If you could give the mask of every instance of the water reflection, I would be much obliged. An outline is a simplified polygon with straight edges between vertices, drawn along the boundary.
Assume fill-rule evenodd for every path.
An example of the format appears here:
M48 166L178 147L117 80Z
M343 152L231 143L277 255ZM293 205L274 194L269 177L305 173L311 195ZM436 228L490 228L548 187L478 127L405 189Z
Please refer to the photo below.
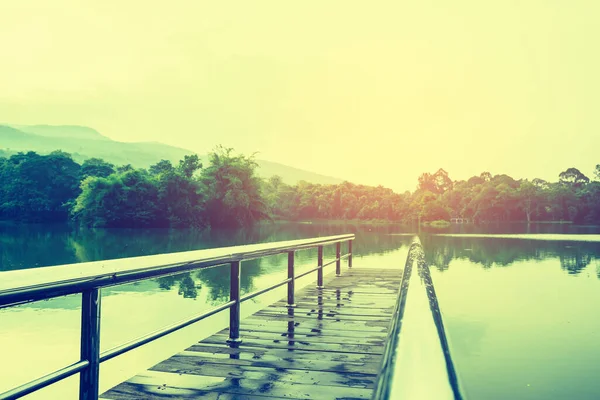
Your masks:
M600 260L600 243L594 242L577 242L528 240L518 239L434 236L428 235L422 237L422 242L426 252L427 263L441 271L447 270L452 260L459 259L466 259L485 268L509 266L518 261L534 260L539 261L550 258L558 258L562 269L569 274L577 275L595 261L597 275L600 280L600 270L597 265Z
M271 242L350 233L358 235L353 250L355 256L365 256L373 254L385 254L396 250L408 238L391 236L387 234L401 232L403 228L396 226L378 226L343 224L321 224L279 223L258 225L248 229L194 231L190 230L140 229L80 229L67 225L21 225L0 223L0 271L5 271L119 258L194 250L243 244ZM104 289L105 295L123 291L150 291L155 290L176 291L183 299L197 299L202 288L206 288L208 295L207 300L212 303L227 301L229 297L229 266L220 266L157 279L153 281ZM284 270L287 264L287 254L283 254L256 260L250 260L242 262L241 293L247 293L255 289L254 279L265 274ZM296 265L316 264L316 249L296 253ZM325 247L324 256L326 260L335 257L334 246ZM343 252L347 251L344 244Z

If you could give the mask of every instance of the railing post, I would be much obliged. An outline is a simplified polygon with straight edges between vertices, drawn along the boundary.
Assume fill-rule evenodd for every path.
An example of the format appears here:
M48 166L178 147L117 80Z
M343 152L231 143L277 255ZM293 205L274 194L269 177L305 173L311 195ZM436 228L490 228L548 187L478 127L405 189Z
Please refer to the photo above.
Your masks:
M348 242L348 254L349 252L348 261L348 267L351 268L352 268L352 256L353 242L354 241L350 240Z
M340 261L341 253L341 242L337 242L336 245L336 276L340 276L341 274L341 259Z
M291 308L296 306L294 296L295 298L295 264L294 266L295 252L290 250L288 253L288 279L292 279L287 283L288 291L288 303L286 307Z
M80 354L81 360L88 360L89 364L80 374L80 400L97 400L99 395L99 369L100 363L99 359L100 347L100 330L101 308L101 290L96 288L82 292L81 332L81 339Z
M318 246L318 267L320 267L317 272L318 276L317 277L317 287L318 289L322 289L324 288L323 281L323 246Z
M241 341L239 332L240 324L240 269L241 261L235 261L230 263L230 301L235 301L235 304L232 305L230 309L230 317L229 336L228 343L236 343Z

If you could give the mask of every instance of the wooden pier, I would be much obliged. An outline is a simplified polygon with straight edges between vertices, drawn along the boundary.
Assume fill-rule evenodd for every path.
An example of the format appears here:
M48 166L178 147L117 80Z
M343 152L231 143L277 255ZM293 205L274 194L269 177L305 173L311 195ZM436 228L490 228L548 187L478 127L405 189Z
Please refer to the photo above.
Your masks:
M377 376L380 371L385 342L396 302L403 269L398 267L393 269L347 268L340 277L333 274L327 276L322 289L312 285L296 292L295 307L288 307L288 299L283 299L242 320L239 329L240 341L228 341L231 333L226 329L198 343L104 393L100 398L105 400L211 399L235 399L239 400L284 398L289 399L368 399L372 396Z

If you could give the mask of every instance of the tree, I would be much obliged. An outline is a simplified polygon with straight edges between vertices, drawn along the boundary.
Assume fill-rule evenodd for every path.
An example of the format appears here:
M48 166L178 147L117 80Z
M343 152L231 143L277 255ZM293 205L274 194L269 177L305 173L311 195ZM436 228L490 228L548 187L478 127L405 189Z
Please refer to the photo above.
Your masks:
M167 226L166 220L161 215L159 204L157 182L144 170L127 170L129 171L115 173L105 178L101 177L87 177L81 184L82 193L77 197L73 211L74 217L84 225L92 227L154 227Z
M548 182L544 180L539 178L536 178L532 180L532 183L536 188L545 190L549 188L549 186L550 186Z
M571 167L564 171L559 174L559 182L569 184L576 186L581 186L581 184L585 184L589 183L589 178L582 173L576 168Z
M81 166L81 176L82 180L89 176L102 177L107 177L115 172L114 165L103 160L98 158L92 158L85 160Z
M435 181L433 176L429 173L424 173L419 176L418 181L418 185L417 190L420 191L428 191L432 193L437 193L437 189Z
M489 172L483 172L480 174L480 178L484 181L487 182L491 181L492 177L491 173Z
M183 159L179 161L178 169L187 179L192 178L195 172L196 172L202 168L202 165L197 154L192 155L185 155Z
M253 156L247 157L243 155L233 155L233 149L219 146L209 155L210 166L202 170L201 179L207 200L206 205L206 211L211 226L218 227L228 227L247 226L262 219L268 218L267 208L261 196L261 179L254 175L257 165Z
M192 175L202 166L197 161L197 155L196 159L192 158L188 158L181 161L178 168L173 168L170 162L163 160L150 168L157 174L158 186L158 200L163 217L169 221L169 226L174 227L194 227L199 228L207 225L204 207L204 200L205 200L200 181Z
M132 165L130 164L125 164L127 165L118 166L116 172L121 173L127 172L129 171L133 171L134 169Z
M452 181L449 177L447 172L441 168L433 175L433 180L435 184L436 192L442 194L452 189L453 185Z
M526 180L520 182L520 184L516 194L516 196L519 200L519 206L523 211L526 216L528 224L531 222L531 216L533 212L536 208L538 202L539 190L534 184Z
M156 175L167 174L174 172L174 168L171 162L163 159L161 160L155 164L151 165L148 170L152 175Z
M63 221L67 219L70 205L79 192L80 165L74 162L69 154L61 151L56 151L46 155L39 155L34 152L18 153L3 161L0 165L0 218L38 222L57 221Z
M548 190L548 198L549 210L554 220L563 220L572 221L577 213L576 200L577 200L575 192L568 185L561 183L553 183Z

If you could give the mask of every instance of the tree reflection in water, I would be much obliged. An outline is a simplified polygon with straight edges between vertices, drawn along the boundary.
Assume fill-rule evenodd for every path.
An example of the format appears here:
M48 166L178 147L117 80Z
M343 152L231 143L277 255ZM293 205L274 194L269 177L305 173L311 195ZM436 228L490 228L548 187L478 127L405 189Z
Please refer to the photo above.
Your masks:
M212 230L201 231L184 229L79 229L65 224L57 225L24 225L0 223L0 271L5 271L55 265L204 249L245 244L272 242L349 233L356 234L353 250L356 257L394 252L411 242L410 232L418 228L396 225L373 225L298 223L282 223L262 224L246 229ZM577 274L596 261L596 274L600 279L600 243L588 242L568 242L489 238L436 236L428 234L425 229L420 236L426 252L427 262L441 271L447 270L454 259L466 259L487 268L508 266L519 260L540 260L548 258L558 258L565 273ZM210 301L227 301L229 294L229 266L221 266L158 279L156 283L159 288L169 290L175 288L182 297L193 299L205 293ZM287 255L283 254L256 260L242 262L241 287L243 293L255 290L254 281L258 276L285 270L287 263ZM316 264L316 250L296 252L297 265ZM448 233L476 233L478 227L473 225L448 227ZM539 229L549 233L554 229L562 233L577 233L574 227L558 227L543 225ZM327 246L324 253L325 260L334 258L335 246ZM504 226L498 233L511 232ZM405 236L396 236L391 233L405 233ZM586 227L585 233L595 233ZM511 230L521 232L512 225ZM490 227L484 227L489 233Z
M558 258L562 269L571 274L578 274L594 261L600 262L600 243L592 242L575 242L493 238L429 236L421 237L426 253L427 262L442 272L448 269L451 261L457 259L465 259L480 265L485 268L510 266L517 261L540 260L551 258ZM600 279L600 270L597 265L597 274Z

